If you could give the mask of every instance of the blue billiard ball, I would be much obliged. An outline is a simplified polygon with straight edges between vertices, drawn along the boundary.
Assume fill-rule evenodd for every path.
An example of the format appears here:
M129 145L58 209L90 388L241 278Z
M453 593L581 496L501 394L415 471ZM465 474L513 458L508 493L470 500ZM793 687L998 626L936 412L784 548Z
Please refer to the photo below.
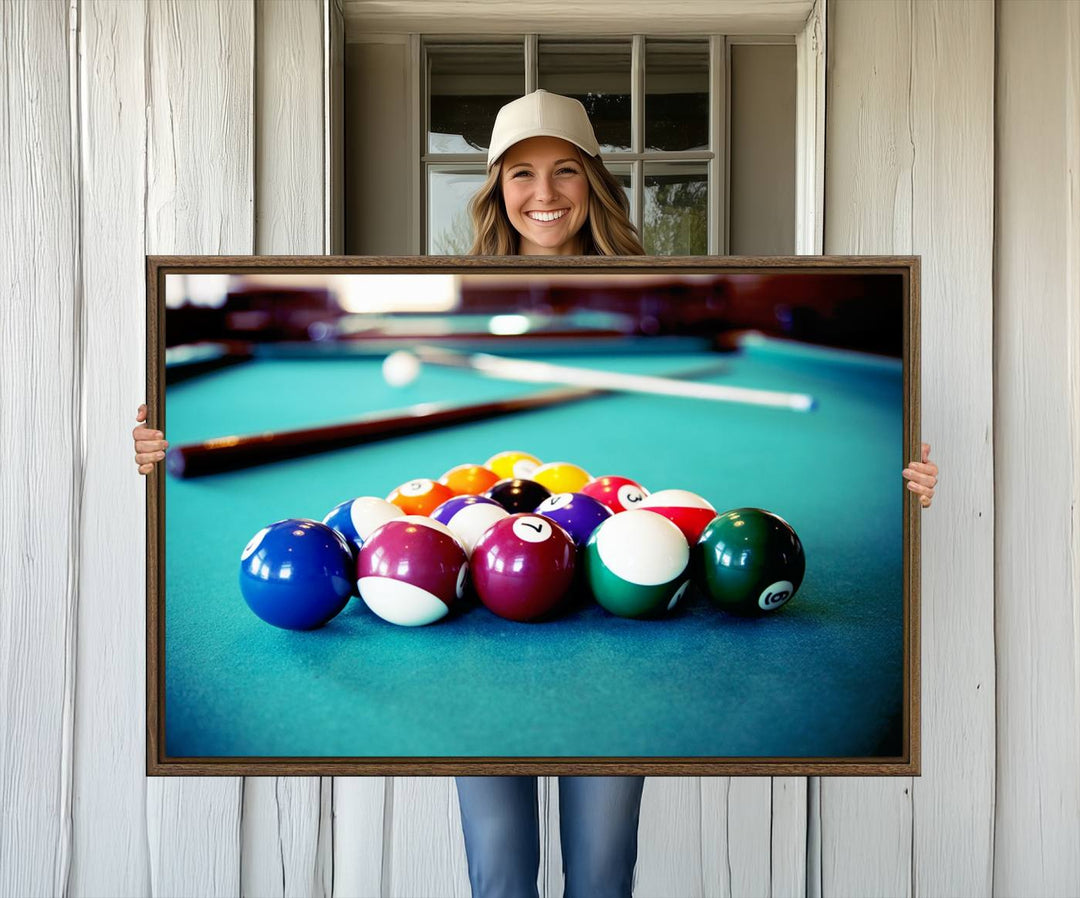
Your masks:
M313 629L324 625L345 607L354 588L355 564L352 550L340 534L322 523L304 519L287 519L268 525L254 535L242 552L239 576L240 589L245 601L254 613L265 622L284 629L301 630Z
M578 549L586 545L594 530L614 513L610 508L598 500L582 493L559 493L552 496L536 507L535 512L554 521L563 527L570 535Z

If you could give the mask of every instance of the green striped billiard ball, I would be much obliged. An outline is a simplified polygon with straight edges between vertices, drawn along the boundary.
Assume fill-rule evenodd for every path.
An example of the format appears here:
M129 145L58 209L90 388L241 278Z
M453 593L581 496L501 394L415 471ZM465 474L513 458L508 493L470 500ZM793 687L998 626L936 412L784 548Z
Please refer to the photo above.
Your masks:
M609 517L594 530L587 543L584 555L586 579L597 602L611 613L625 617L645 617L673 609L688 587L689 545L679 528L669 520L650 511L630 510Z
M759 615L778 610L791 599L801 584L805 569L805 558L802 544L793 528L778 515L760 508L740 508L723 513L708 524L694 548L693 571L696 584L717 605L725 611L746 615Z

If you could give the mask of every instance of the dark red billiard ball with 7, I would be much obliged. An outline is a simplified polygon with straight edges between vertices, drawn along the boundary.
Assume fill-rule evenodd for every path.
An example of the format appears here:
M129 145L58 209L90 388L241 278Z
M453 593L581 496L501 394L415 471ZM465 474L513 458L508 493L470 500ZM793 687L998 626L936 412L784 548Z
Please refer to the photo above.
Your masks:
M561 603L573 582L575 559L575 545L570 536L558 524L540 515L519 513L498 521L476 542L470 561L473 584L483 604L494 613L514 621L532 621L549 614Z

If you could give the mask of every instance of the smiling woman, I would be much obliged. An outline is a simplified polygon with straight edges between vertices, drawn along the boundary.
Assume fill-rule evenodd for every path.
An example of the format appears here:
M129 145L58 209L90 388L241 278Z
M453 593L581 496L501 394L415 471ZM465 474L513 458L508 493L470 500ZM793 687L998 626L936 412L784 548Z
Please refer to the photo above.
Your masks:
M472 255L643 255L644 251L634 225L629 221L629 204L621 186L600 160L599 146L584 107L575 99L539 90L504 105L496 118L488 153L488 177L469 205L475 234Z

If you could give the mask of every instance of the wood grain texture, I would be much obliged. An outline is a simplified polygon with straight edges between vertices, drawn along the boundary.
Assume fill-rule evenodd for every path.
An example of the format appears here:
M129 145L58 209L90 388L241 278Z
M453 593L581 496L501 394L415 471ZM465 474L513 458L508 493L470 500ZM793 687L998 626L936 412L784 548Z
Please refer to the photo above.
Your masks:
M251 253L254 247L253 218L253 95L254 15L251 0L220 4L159 1L148 5L147 41L150 62L146 214L148 252ZM153 896L237 895L241 886L242 782L235 778L188 779L156 778L148 779L147 822ZM151 474L150 489L162 490L162 471ZM151 407L151 422L162 421L162 411Z
M637 898L663 898L674 895L690 898L710 894L705 888L701 872L703 852L720 847L708 843L704 832L702 783L707 782L694 777L653 777L645 779L638 831L638 857L634 893Z
M828 61L824 248L827 253L907 253L912 251L912 189L914 154L911 115L912 22L910 5L904 2L868 3L835 0L828 5ZM911 779L821 779L820 801L814 821L820 821L820 858L815 860L822 895L850 896L905 895L911 892Z
M997 796L994 836L994 894L1066 895L1080 893L1080 654L1076 516L1080 450L1075 440L1077 364L1076 323L1078 305L1075 178L1080 162L1077 153L1077 57L1080 52L1080 18L1068 3L998 3L997 133L996 376L996 612L998 659Z
M59 895L66 886L71 847L69 824L81 495L84 450L81 399L81 288L78 278L77 122L72 116L69 20L68 3L7 4L0 19L0 97L0 177L5 201L0 205L0 411L0 491L6 512L0 516L0 894L15 896ZM47 514L23 513L34 508L49 509Z
M255 8L255 251L259 254L316 254L328 251L325 236L325 192L323 18L323 0L262 0Z
M323 51L323 6L321 0L264 0L255 6L254 94L254 250L256 254L315 254L325 250L325 187ZM244 781L241 878L242 895L260 898L275 896L326 896L332 880L332 852L321 852L324 818L331 819L322 802L332 796L317 777L252 777Z
M145 372L144 215L146 120L145 4L113 0L85 0L79 5L83 323L84 330L83 409L87 426L80 563L79 647L77 671L73 829L74 849L69 895L145 896L151 889L145 822L146 781L144 770L145 735L144 524L139 510L146 502L146 484L133 465L130 433L138 404L143 401Z
M333 898L380 898L387 893L383 888L384 858L390 853L386 838L388 830L386 823L393 810L392 800L391 779L380 777L336 777L328 781L333 783L333 833Z
M770 867L771 895L775 898L805 898L807 891L807 851L808 801L808 778L798 777L774 777L771 781L771 856Z
M429 778L395 777L391 780L393 793L389 827L383 847L385 876L382 885L382 894L392 898L468 898L470 891L458 800L454 781L451 777Z
M912 4L911 129L914 148L911 251L922 255L922 432L944 474L942 493L922 519L922 777L913 780L913 889L917 895L953 896L988 895L992 889L993 810L995 798L994 552L993 347L994 146L994 5L952 1Z

